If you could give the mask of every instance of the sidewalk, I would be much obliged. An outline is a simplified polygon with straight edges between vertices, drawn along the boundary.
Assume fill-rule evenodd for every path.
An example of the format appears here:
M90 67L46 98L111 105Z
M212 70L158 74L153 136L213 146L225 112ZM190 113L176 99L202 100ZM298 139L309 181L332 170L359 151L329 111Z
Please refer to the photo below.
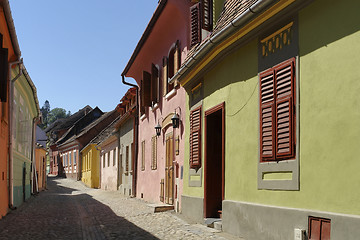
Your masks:
M0 239L218 239L222 240L227 239L233 240L238 238L218 231L199 224L189 224L173 211L154 213L152 208L144 201L134 198L128 198L115 191L106 191L99 189L92 189L85 186L82 182L78 182L68 179L48 177L48 190L42 192L25 203L18 209L13 211L0 221Z

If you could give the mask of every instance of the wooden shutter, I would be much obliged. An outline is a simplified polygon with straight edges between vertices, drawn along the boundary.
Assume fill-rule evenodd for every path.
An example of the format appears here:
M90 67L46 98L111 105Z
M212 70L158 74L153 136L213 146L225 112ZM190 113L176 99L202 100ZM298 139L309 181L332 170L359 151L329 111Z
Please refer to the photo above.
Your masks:
M128 172L129 170L129 146L126 146L126 157L125 162L126 160L125 165L125 171Z
M208 31L212 31L213 24L212 23L212 0L202 0L202 28Z
M274 77L273 70L271 69L265 72L260 75L260 136L260 142L261 156L261 160L275 160L275 156L274 152L275 152L274 126L275 112L274 105L275 101L274 96Z
M151 78L151 100L153 103L157 103L158 101L158 94L159 76L159 72L157 67L153 64L152 63Z
M294 103L294 88L295 84L294 69L294 60L292 59L279 65L275 69L275 76L276 80L275 84L276 98L276 152L276 158L279 159L290 158L294 156L295 143L294 138L294 112L293 112L295 108Z
M292 158L295 156L295 76L294 59L290 59L260 74L260 141L261 161L277 161Z
M4 48L1 48L0 51L0 100L1 102L5 102L7 101L7 97L8 79L8 49Z
M146 108L146 106L151 106L151 74L145 71L143 71L143 92L142 90L143 97L143 104Z
M200 107L190 112L190 168L200 168L201 166L201 105Z
M154 136L152 138L152 161L151 168L152 170L156 170L157 168L157 138L158 137Z
M168 59L167 57L163 57L163 95L164 97L167 93L167 87L168 83L167 85L168 75Z
M190 30L190 37L191 37L190 41L190 45L193 46L200 42L201 40L201 29L200 14L201 16L200 7L200 3L197 3L190 7L190 25L191 23Z
M141 145L142 153L141 166L141 170L144 171L145 169L145 141L146 140L142 141Z

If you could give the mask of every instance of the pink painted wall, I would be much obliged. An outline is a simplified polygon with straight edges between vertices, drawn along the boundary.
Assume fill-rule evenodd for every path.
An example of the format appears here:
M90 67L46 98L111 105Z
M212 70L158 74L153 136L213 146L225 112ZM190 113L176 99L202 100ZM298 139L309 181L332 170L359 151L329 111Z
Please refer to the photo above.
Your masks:
M185 126L181 125L185 122L185 90L179 86L174 96L166 100L165 98L160 99L159 106L154 112L150 107L146 111L146 118L139 121L139 140L138 144L139 148L138 154L137 197L140 198L143 194L143 199L150 202L160 203L160 180L165 177L165 157L166 149L165 136L169 133L174 133L174 143L177 136L180 136L180 154L174 157L174 166L178 165L178 179L174 181L174 199L177 187L177 196L178 204L174 200L175 209L177 205L181 206L180 202L182 191L182 179L180 179L180 170L183 165L184 159L183 151L184 147L184 132ZM133 77L140 86L143 71L151 72L151 64L157 64L160 68L160 89L163 90L162 81L162 60L164 56L168 56L170 50L174 43L179 39L182 52L181 61L184 61L190 40L189 35L190 18L189 14L190 2L186 1L169 0L166 6L154 27L149 37L143 46L128 73L127 76ZM181 124L180 129L173 129L172 126L168 127L157 140L157 170L151 170L151 139L155 134L154 128L158 121L161 123L169 114L173 114L175 109L177 113L181 112L180 116ZM145 139L145 170L141 171L141 158L142 154L141 147L141 142ZM174 180L176 175L175 171Z
M100 144L101 150L100 158L101 180L100 178L101 185L101 189L114 191L118 190L118 162L119 164L118 158L119 154L118 143L117 139L114 139L114 140L108 143L101 145ZM114 158L114 150L115 152L115 165L113 164ZM110 163L108 163L108 155L110 155ZM105 159L105 166L104 163L104 157Z

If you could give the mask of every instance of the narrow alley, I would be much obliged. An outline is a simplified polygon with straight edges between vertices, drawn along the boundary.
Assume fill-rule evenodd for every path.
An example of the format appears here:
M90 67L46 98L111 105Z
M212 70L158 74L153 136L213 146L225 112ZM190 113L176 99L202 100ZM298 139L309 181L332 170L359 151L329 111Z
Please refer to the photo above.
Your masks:
M31 198L17 209L11 212L0 221L0 239L238 239L231 235L197 224L189 224L173 212L166 212L154 213L153 207L138 199L126 197L115 191L106 191L99 189L92 189L87 187L81 182L63 178L50 177L48 179L48 189Z

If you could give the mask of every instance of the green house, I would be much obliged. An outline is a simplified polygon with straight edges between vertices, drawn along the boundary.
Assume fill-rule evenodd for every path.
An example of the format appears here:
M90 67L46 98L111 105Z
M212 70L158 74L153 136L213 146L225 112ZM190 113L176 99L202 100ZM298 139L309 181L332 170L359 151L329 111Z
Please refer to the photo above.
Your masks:
M182 213L195 221L211 223L227 232L250 239L357 239L360 233L360 192L359 188L360 150L360 69L358 65L360 61L360 16L358 12L360 5L359 1L293 0L226 0L221 13L217 12L219 0L194 2L192 9L192 47L187 54L187 59L178 72L170 81L178 80L187 92L186 132L185 155L183 178ZM212 14L201 14L209 4L214 7ZM215 16L211 20L200 16Z

